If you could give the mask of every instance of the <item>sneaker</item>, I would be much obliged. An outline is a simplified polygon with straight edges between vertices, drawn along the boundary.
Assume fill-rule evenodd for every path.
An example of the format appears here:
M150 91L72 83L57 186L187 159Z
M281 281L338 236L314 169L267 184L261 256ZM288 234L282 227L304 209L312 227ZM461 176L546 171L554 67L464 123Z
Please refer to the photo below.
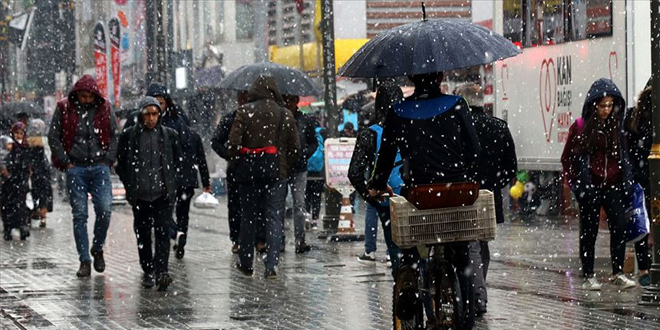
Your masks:
M155 286L155 279L153 273L144 273L143 275L142 286L145 288L151 288Z
M79 269L76 274L77 277L81 278L85 277L89 277L91 274L91 263L89 262L81 262Z
M169 274L167 273L163 273L158 276L156 283L158 286L158 291L165 291L168 287L173 281Z
M639 279L639 283L642 287L646 287L650 285L650 274L648 273L641 275Z
M277 275L275 270L273 269L269 269L271 270L266 270L264 276L265 279L277 279Z
M313 231L318 231L318 225L316 220L314 220L310 222L310 230Z
M360 262L371 264L375 265L376 260L375 253L376 252L366 253L366 252L356 258Z
M96 251L93 247L90 251L90 253L94 259L93 263L95 271L99 273L103 273L105 269L105 264L104 260L103 251Z
M20 239L21 241L25 241L30 235L29 228L28 226L25 226L20 228Z
M257 242L256 247L256 251L259 253L265 253L266 251L266 244L262 242Z
M45 228L46 226L46 219L41 219L39 225L40 228Z
M244 268L240 265L237 263L236 265L235 263L235 268L239 270L243 275L250 277L253 275L253 269L250 269Z
M295 254L300 254L308 252L311 250L312 246L302 242L303 243L296 244Z
M628 288L635 287L636 283L632 280L626 277L626 275L622 274L618 274L611 280L611 284L615 286L620 290L626 289Z
M595 277L589 277L584 280L582 285L582 289L590 291L598 291L600 290L602 285L601 284Z
M178 259L182 259L185 253L184 247L186 242L186 234L180 231L176 234L175 242L173 246L173 250L175 251L175 257Z
M232 254L237 254L238 252L238 244L233 244L231 251L232 251Z

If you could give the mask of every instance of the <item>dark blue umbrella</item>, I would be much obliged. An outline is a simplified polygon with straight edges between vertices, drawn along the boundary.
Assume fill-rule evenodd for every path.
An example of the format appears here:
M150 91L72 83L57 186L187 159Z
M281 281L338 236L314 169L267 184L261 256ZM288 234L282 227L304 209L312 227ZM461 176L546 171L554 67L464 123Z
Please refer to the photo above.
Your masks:
M218 88L244 91L248 91L256 78L262 75L271 76L275 79L281 94L288 95L320 95L320 90L316 83L302 71L290 67L268 62L262 62L253 64L245 65L233 71L222 80L218 86Z
M380 34L373 38L359 49L339 71L337 75L351 77L389 77L413 75L453 70L490 63L522 53L515 45L505 38L486 28L469 22L458 20L422 20L422 21L399 26Z

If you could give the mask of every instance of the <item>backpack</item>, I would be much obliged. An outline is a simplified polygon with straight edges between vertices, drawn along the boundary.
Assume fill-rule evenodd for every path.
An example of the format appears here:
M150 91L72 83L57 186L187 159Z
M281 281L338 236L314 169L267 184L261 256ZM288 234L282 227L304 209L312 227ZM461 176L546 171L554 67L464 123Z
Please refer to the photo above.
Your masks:
M323 129L322 127L316 127L315 130L315 134L317 139L318 145L316 150L313 154L308 160L307 165L307 172L321 172L324 167L324 142L321 133Z
M400 194L403 187L404 183L401 173L401 168L403 164L403 161L399 151L397 150L394 166L391 172L388 180L388 184L392 189L395 194ZM376 155L380 151L383 129L380 125L373 125L368 128L373 131L377 134L377 138ZM386 201L380 204L383 206L386 206L390 204Z

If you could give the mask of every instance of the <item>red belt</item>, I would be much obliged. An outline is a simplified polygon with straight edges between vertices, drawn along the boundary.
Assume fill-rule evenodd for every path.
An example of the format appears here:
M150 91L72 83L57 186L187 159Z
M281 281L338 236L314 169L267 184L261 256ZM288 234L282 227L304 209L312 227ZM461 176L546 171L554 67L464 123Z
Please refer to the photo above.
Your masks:
M269 154L277 154L278 152L277 147L273 146L267 146L269 147L251 149L251 148L242 147L239 151L240 154L258 154L262 153Z

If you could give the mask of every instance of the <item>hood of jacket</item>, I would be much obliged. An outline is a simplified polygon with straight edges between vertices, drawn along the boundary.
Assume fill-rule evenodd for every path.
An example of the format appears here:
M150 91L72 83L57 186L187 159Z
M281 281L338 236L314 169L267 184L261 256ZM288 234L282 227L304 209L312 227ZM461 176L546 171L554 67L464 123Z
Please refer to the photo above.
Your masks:
M164 111L173 115L174 116L178 116L178 107L175 105L167 88L163 83L156 82L149 85L147 89L146 96L155 97L160 96L165 98L167 105L167 109ZM163 109L161 109L161 114L163 114Z
M93 94L97 97L97 103L102 104L105 100L105 98L99 89L97 81L90 75L83 75L74 85L68 95L69 103L70 101L72 105L77 103L76 94L81 91L85 91L89 92Z
M144 127L144 122L142 116L142 110L147 107L150 106L155 106L159 109L160 115L157 122L156 127L157 127L161 124L162 118L162 110L160 104L156 98L154 97L149 96L145 96L140 100L139 105L139 109L140 109L137 114L137 119L136 117L137 124L140 128Z
M595 109L594 103L606 96L614 97L614 110L613 108L614 115L618 117L619 123L623 123L623 117L625 113L625 106L626 104L621 92L614 82L610 79L602 78L593 83L586 96L582 111L582 117L586 121L592 116Z
M259 76L253 83L248 92L249 102L252 102L264 99L270 99L275 101L279 105L283 105L283 99L279 91L279 89L274 78L270 76Z

